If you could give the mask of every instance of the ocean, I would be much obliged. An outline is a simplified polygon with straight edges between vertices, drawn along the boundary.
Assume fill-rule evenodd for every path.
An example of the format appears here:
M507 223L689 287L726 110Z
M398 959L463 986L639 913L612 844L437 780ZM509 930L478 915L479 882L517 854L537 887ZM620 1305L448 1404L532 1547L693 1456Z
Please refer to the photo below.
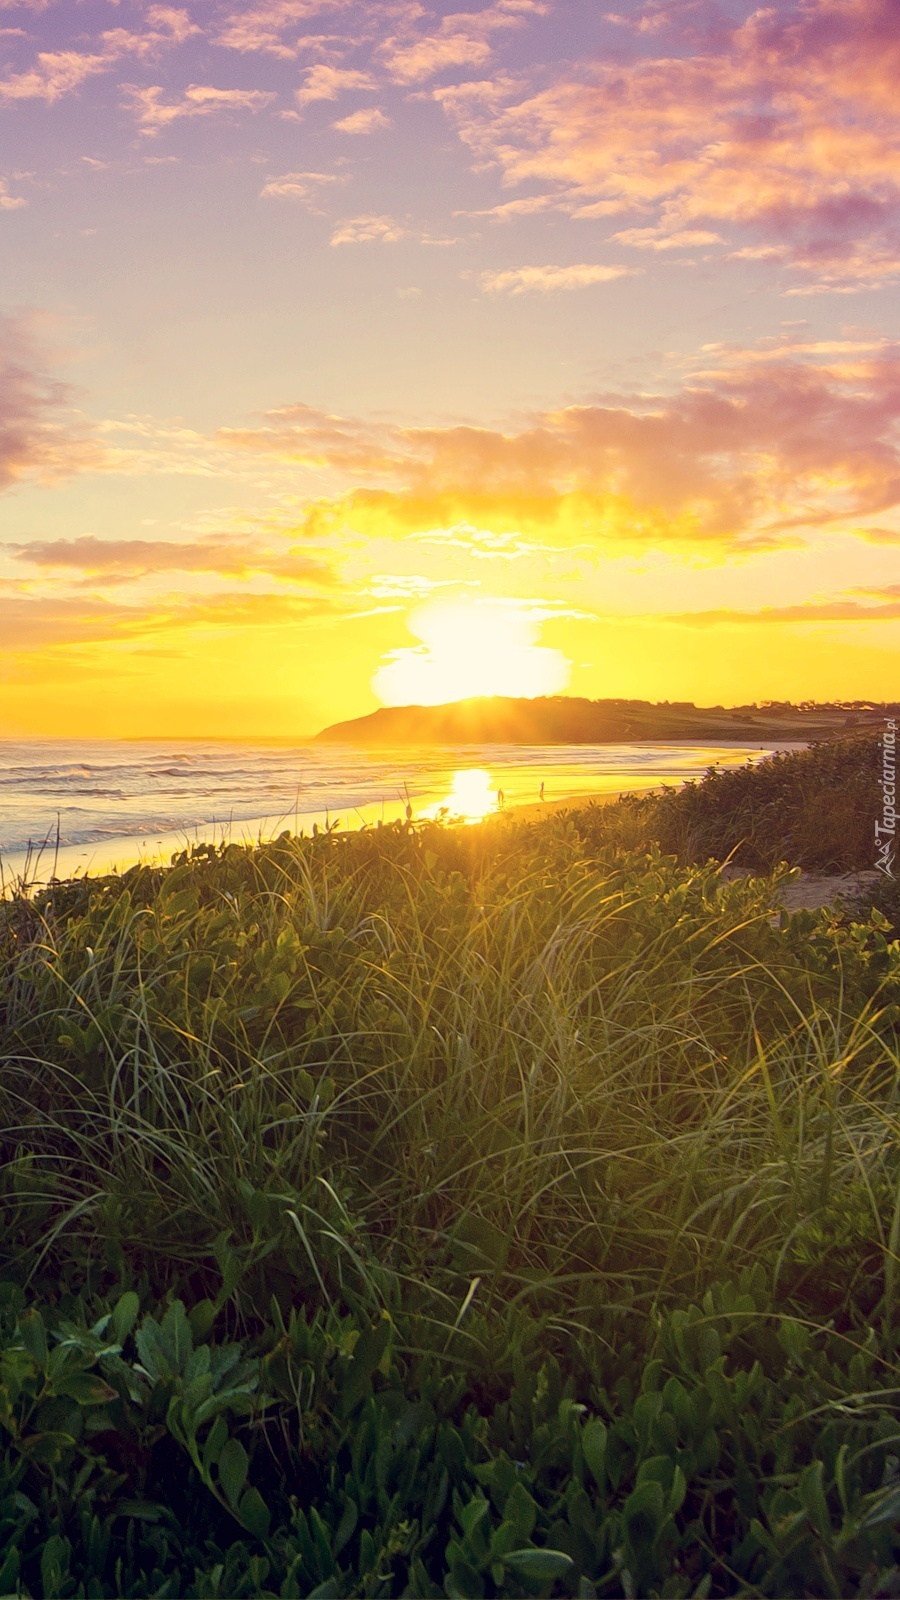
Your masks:
M538 801L542 791L547 806L570 795L607 795L628 789L647 789L700 776L710 765L736 766L787 745L629 743L598 746L464 746L367 750L305 743L194 741L0 740L0 864L7 882L28 867L31 878L121 869L139 860L164 860L191 843L225 838L250 841L334 825L351 828L393 821L410 813L415 819L446 813L475 819L499 807Z

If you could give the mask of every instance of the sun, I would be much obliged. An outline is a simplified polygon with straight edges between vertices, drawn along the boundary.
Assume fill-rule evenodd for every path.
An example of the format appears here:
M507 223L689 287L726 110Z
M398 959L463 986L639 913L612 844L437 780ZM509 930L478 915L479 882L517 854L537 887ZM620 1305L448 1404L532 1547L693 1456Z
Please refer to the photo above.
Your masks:
M571 664L561 651L537 644L540 622L531 608L519 603L500 601L448 601L427 603L410 614L407 627L420 644L391 651L372 678L372 689L386 705L434 705L480 696L530 697L558 693L568 685Z

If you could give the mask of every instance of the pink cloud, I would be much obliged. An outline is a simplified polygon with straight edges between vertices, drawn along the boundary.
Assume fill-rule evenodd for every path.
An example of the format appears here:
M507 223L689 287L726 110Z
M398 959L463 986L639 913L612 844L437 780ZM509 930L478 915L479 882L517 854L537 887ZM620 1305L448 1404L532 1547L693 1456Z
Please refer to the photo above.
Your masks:
M127 54L143 58L157 54L162 47L178 44L201 32L183 8L155 4L147 10L146 20L152 25L139 33L122 27L103 31L99 37L100 50L92 52L69 50L39 52L33 65L25 71L13 74L0 82L0 102L39 99L51 104L77 89L89 78L107 72Z
M0 82L0 102L33 99L42 99L50 104L76 89L91 76L107 71L117 58L114 53L95 54L72 51L39 52L35 65L23 72L14 74Z
M106 30L100 36L104 51L111 61L130 53L143 58L154 56L159 53L161 47L180 44L192 37L202 33L202 29L192 21L187 12L181 8L160 5L149 7L145 18L152 26L146 30L137 32L124 28Z
M406 237L408 230L393 217L386 215L365 214L343 220L333 232L330 242L332 246L371 242L392 243Z
M536 291L545 293L580 288L633 275L637 269L621 266L582 263L565 266L550 265L521 267L512 269L482 272L480 276L481 285L488 293L497 294L507 293L515 296Z
M257 573L317 583L332 583L331 569L299 549L276 553L240 538L213 536L187 542L135 539L109 540L86 536L72 539L38 541L7 546L15 560L45 569L77 571L102 579L127 577L131 579L156 573L180 571L245 577Z
M24 479L52 482L102 463L103 454L85 427L69 410L70 393L65 385L51 378L46 371L46 362L27 319L0 316L0 490Z
M545 15L548 7L539 0L499 0L479 12L463 12L445 16L434 33L397 35L386 39L380 51L394 80L403 84L421 82L450 67L480 67L490 59L492 48L489 42L490 35L497 30L520 27L530 18ZM415 21L423 15L421 8L415 8Z
M209 85L189 84L179 99L167 102L163 98L165 91L161 86L140 87L132 84L123 84L122 88L142 132L147 135L153 136L176 120L237 111L257 112L272 103L276 97L275 93L255 90L221 89Z
M649 227L626 232L623 243L660 249L667 236L715 232L724 226L784 248L790 260L827 288L879 282L896 271L900 248L900 125L896 112L896 85L900 80L900 39L895 0L798 0L793 4L757 11L741 26L720 29L715 42L667 56L592 65L524 98L510 83L503 104L473 95L469 85L440 92L441 102L480 163L498 165L508 183L548 183L575 215L597 215L596 207L631 209L656 218Z
M392 77L398 82L408 84L422 81L449 67L471 67L484 65L491 56L491 45L484 39L460 32L425 37L411 44L394 48L387 56L387 65Z
M355 135L366 135L392 127L391 120L380 107L361 108L361 109L343 118L332 123L332 127L338 131Z
M312 102L334 100L342 93L352 90L372 90L378 87L369 73L353 69L344 69L325 64L317 64L307 69L305 83L295 94L296 103L301 107Z
M648 249L659 252L680 249L699 248L723 242L719 234L707 230L695 229L684 229L672 232L659 228L635 228L615 233L612 237L615 242L643 249Z
M28 202L24 197L14 195L9 192L8 180L0 177L0 210L10 210L24 208Z
M328 185L345 181L344 177L336 174L303 171L286 173L269 177L260 192L261 198L284 198L300 201L313 210L317 209L316 203L321 190Z
M159 4L150 6L147 11L146 18L153 28L166 30L173 41L179 43L202 32L201 28L192 21L187 11L182 8Z
M245 53L259 51L285 59L295 58L303 42L302 36L295 38L293 43L286 42L284 35L289 29L299 30L312 17L326 11L343 9L351 0L268 0L268 3L234 12L227 17L214 41L218 45Z
M336 466L349 473L368 477L390 475L410 458L408 448L397 429L342 417L299 403L265 413L263 427L239 429L223 428L216 433L216 440L227 447L280 456L294 463L315 467Z

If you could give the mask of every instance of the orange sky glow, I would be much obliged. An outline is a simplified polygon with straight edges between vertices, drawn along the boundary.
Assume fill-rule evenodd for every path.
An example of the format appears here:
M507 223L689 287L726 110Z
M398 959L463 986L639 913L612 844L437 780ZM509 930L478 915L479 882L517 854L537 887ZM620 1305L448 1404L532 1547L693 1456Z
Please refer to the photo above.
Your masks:
M462 10L431 0L184 0L0 0L0 735L300 737L378 706L489 694L572 694L731 703L768 699L900 698L900 38L895 0L796 0L755 10L734 0L647 0L606 13L591 0L499 0Z

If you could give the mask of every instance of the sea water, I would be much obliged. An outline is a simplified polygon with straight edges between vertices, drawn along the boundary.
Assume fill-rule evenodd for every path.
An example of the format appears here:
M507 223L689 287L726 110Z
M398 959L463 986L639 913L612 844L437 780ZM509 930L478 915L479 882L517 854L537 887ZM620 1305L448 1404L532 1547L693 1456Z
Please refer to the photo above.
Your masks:
M251 841L329 826L352 828L444 813L473 819L497 809L541 800L548 807L572 794L606 796L625 790L645 790L698 777L711 765L728 767L758 760L775 749L798 746L644 742L637 744L558 746L467 745L366 750L329 744L163 740L156 741L0 740L0 862L7 882L28 864L30 877L121 869L140 859L164 860L193 842L228 839Z

